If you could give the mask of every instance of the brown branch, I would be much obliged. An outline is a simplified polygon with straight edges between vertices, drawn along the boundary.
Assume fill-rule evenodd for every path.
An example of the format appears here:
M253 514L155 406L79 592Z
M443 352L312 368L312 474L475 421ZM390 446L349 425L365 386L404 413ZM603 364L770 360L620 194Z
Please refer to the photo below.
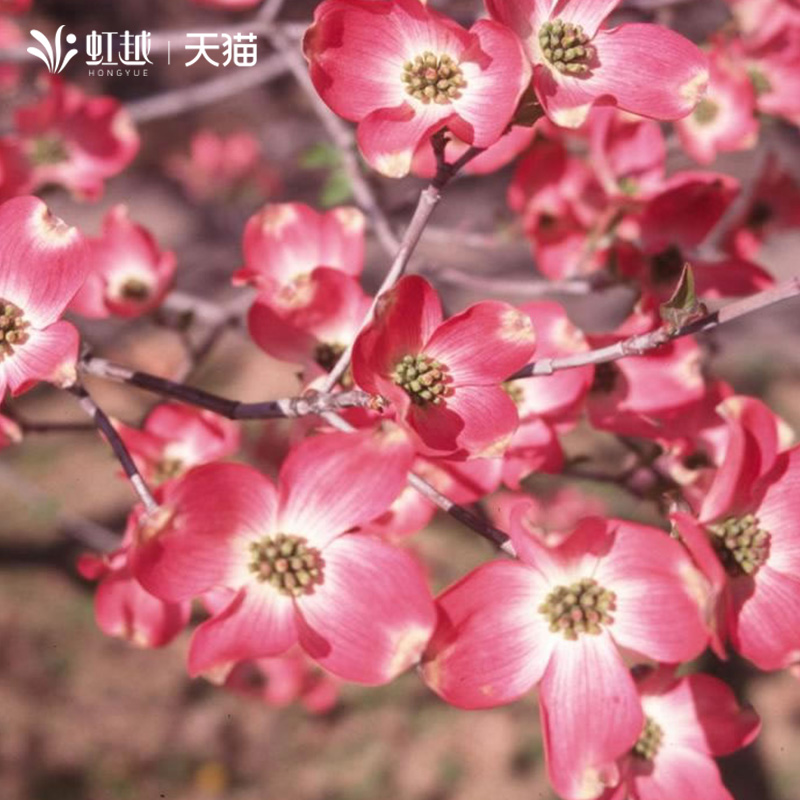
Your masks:
M79 383L67 388L69 392L77 397L81 406L93 421L98 430L102 433L122 467L128 479L149 514L158 510L158 504L133 459L124 442L108 417L94 401L85 388Z
M79 364L79 369L85 374L129 385L194 406L208 410L232 420L287 418L294 418L311 415L322 415L326 412L356 407L382 411L385 406L383 398L358 390L335 393L308 393L300 396L253 403L247 403L219 396L191 386L147 373L133 370L100 358L86 357Z
M443 494L418 474L410 472L408 476L408 483L423 496L443 511L474 531L510 556L515 558L516 554L508 534L497 528L475 515L467 509L459 505ZM355 428L337 414L331 412L323 415L324 419L336 429L345 432L355 432Z

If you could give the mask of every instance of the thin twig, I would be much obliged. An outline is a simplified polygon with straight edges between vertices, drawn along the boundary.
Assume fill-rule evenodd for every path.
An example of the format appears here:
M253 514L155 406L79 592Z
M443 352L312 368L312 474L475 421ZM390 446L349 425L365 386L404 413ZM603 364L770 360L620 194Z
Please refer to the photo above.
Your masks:
M443 494L418 474L410 472L408 476L408 483L423 496L443 511L474 531L512 557L516 554L508 534L493 526L473 514L467 509L459 505ZM321 415L332 427L344 432L355 432L355 428L337 414L332 412Z
M156 512L159 506L141 474L125 444L109 418L95 402L84 387L79 384L75 384L67 390L77 397L81 406L94 422L97 428L105 437L117 459L120 463L129 481L142 502L148 514Z
M129 385L211 411L229 419L240 420L251 419L294 418L312 415L322 415L328 411L359 407L379 411L384 409L385 401L380 397L358 390L335 393L310 393L300 396L253 403L247 403L219 396L191 386L147 373L133 370L100 358L88 357L79 362L79 369L86 374Z
M222 100L275 79L286 73L288 68L283 58L278 55L271 55L251 68L240 68L233 72L198 84L171 90L149 97L127 103L126 108L134 120L139 123L176 115Z
M645 354L675 339L704 332L741 317L800 295L800 276L789 280L754 295L732 302L717 310L676 329L662 326L648 333L631 336L612 345L568 356L540 359L526 365L506 380L510 380L545 375L550 375L559 370L609 362L630 356Z
M606 273L600 273L584 278L575 278L558 281L537 278L523 279L505 278L473 273L457 268L432 269L437 279L445 283L467 289L478 291L513 295L517 297L536 297L556 294L578 296L585 296L620 284Z

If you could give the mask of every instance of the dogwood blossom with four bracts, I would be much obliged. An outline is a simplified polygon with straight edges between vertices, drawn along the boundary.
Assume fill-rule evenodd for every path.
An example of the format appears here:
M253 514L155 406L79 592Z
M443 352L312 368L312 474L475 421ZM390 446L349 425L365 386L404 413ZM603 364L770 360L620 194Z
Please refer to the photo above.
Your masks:
M695 658L705 648L709 635L704 621L705 583L679 544L663 531L628 522L587 518L559 546L549 548L512 516L510 533L519 561L495 561L481 566L438 596L438 625L423 661L423 676L430 687L447 701L463 708L486 708L512 702L538 685L549 778L557 792L568 800L593 798L620 779L615 761L634 746L643 728L644 718L633 681L618 648L672 664ZM523 503L517 514L528 512Z
M673 521L685 544L714 587L716 644L721 653L726 640L740 653L765 671L786 668L800 658L800 582L797 578L800 567L800 525L798 521L798 499L800 495L800 445L780 453L779 433L772 419L756 405L741 401L727 404L725 414L730 430L724 458L695 517L685 513L675 514Z
M128 318L139 316L158 307L169 289L177 266L175 254L170 251L162 251L149 231L130 219L126 205L117 205L110 210L104 219L102 236L89 239L89 256L91 270L84 285L70 304L70 310L89 318L105 318L113 315Z
M706 91L709 76L707 58L693 43L670 29L650 24L631 23L608 29L602 27L604 20L619 4L621 0L485 0L491 17L508 26L518 34L534 67L534 88L544 111L557 125L576 128L583 123L593 105L611 105L642 116L665 120L679 119L690 113Z
M195 466L221 459L236 452L240 443L240 430L237 423L219 416L209 411L173 403L165 403L157 406L149 412L140 429L116 422L117 430L146 480L156 484L179 477Z
M357 338L353 351L353 373L356 384L366 391L386 397L393 404L398 420L412 433L421 454L452 457L499 456L508 446L518 423L517 407L500 385L505 378L527 363L535 350L535 334L529 317L508 304L490 301L480 302L444 322L439 297L428 282L417 276L406 276L382 298L374 320Z
M180 480L165 485L160 517L141 527L134 552L134 573L149 592L175 603L221 589L228 591L229 601L196 629L189 653L189 673L223 681L237 662L281 655L298 642L306 653L340 678L367 684L386 683L419 659L433 628L436 613L420 567L409 554L367 535L345 532L376 517L388 507L404 486L414 453L406 436L394 426L382 430L325 434L304 441L292 451L282 466L277 488L252 467L236 464L213 464L196 468Z
M80 232L50 214L42 201L33 197L19 197L0 205L0 399L9 389L15 396L41 381L49 381L59 385L74 383L79 343L79 332L69 323L60 319L66 307L85 279L88 267L85 242Z
M445 126L470 147L488 148L505 134L532 74L517 37L510 29L491 20L480 20L468 31L419 0L325 0L315 8L314 22L305 35L304 52L309 62L311 78L321 98L340 116L358 123L357 140L363 156L374 169L390 177L403 177L409 172L415 151L421 142Z
M740 708L732 689L718 679L698 672L679 678L671 667L635 669L636 683L645 716L645 725L635 745L619 766L622 779L619 786L603 794L600 800L672 800L701 797L707 800L734 800L722 782L714 757L727 755L750 744L758 735L761 725L758 716L751 708Z
M343 206L321 213L302 203L278 203L267 205L248 220L243 237L244 266L234 273L234 284L252 284L258 289L260 297L271 304L285 308L304 304L310 291L308 284L316 267L334 268L354 277L361 274L364 258L364 216L357 208Z
M75 86L66 83L59 77L50 75L46 84L46 93L37 103L16 109L15 122L18 135L23 143L32 171L32 179L37 187L50 184L62 185L80 198L96 199L101 196L105 180L117 174L127 167L137 154L139 147L139 137L129 114L118 100L110 96L87 96Z

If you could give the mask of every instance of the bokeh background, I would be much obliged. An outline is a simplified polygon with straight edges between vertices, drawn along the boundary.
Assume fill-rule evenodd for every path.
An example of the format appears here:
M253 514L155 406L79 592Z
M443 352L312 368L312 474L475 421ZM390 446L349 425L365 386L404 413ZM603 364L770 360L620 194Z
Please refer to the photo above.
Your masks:
M78 432L28 436L23 445L0 453L0 799L9 800L463 800L552 798L545 777L535 697L492 711L466 713L444 705L412 673L381 689L343 688L338 706L317 716L297 707L275 709L185 677L186 633L162 651L142 651L103 636L94 625L92 585L78 577L73 565L94 522L120 534L133 498L107 448L94 434ZM240 265L243 222L266 200L304 201L317 206L346 201L348 188L330 143L307 98L289 74L181 113L141 121L142 148L131 169L109 182L99 203L79 203L58 189L44 194L54 212L95 235L105 212L119 201L178 258L177 288L219 303L240 303L229 276ZM220 337L211 353L193 370L174 319L80 323L85 336L113 360L165 376L187 372L195 384L246 401L289 395L299 386L292 367L264 356L234 324ZM415 256L412 268L432 278L448 266L511 279L535 275L530 250L504 203L509 169L491 177L456 180ZM724 776L736 800L799 800L800 791L800 685L789 674L754 675L737 661L706 666L734 682L765 719L763 734L750 749L722 761ZM709 368L740 391L758 395L800 431L800 316L796 304L785 304L705 336ZM29 25L51 34L60 23L81 37L95 30L193 31L235 27L247 32L249 12L227 13L203 9L186 0L36 0ZM171 157L187 152L192 135L205 127L223 135L247 129L257 137L275 182L264 194L197 201L164 167ZM152 96L219 76L211 66L169 67L157 56L147 78L87 77L81 67L68 74L90 94L114 94L138 114ZM453 522L439 518L415 539L438 589L492 555L490 546ZM644 1L622 5L618 19L660 19L699 41L725 21L726 5L716 0L663 4ZM597 297L562 299L576 322L588 330L605 329L625 315L626 292L608 291ZM270 472L283 454L285 422L247 423L243 456ZM41 387L14 406L28 418L82 421L73 399ZM153 403L152 396L95 382L90 387L103 407L118 418L135 423ZM407 219L423 183L371 178L382 206L398 226ZM778 279L797 273L800 232L770 239L760 260ZM578 429L565 440L568 454L589 454L597 465L613 465L624 456L613 440ZM579 488L598 495L619 515L652 521L653 505L637 503L608 485L582 482ZM775 128L766 133L800 174L798 131ZM37 65L29 64L18 95L1 99L0 125L7 125L11 109L31 93ZM748 152L720 158L713 168L749 179L754 157ZM370 236L365 284L374 290L386 266L386 257ZM434 4L469 24L481 6L471 0L439 0ZM311 18L314 0L288 0L280 20L301 23ZM440 282L450 312L476 299L476 293ZM677 150L670 155L671 170L691 166ZM560 482L533 480L528 488L538 492ZM262 43L261 60L271 51Z

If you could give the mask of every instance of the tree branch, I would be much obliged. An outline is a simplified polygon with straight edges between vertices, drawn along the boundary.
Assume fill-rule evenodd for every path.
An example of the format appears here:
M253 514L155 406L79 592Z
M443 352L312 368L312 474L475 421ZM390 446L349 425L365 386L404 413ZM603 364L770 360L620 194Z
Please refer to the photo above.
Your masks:
M513 380L551 374L560 370L609 362L633 355L643 355L675 339L707 331L744 316L800 295L800 277L796 277L757 294L730 303L720 309L676 329L664 325L650 332L629 337L612 345L569 356L541 359L527 364L506 380Z
M97 405L83 386L76 384L66 390L77 397L82 408L91 417L99 431L103 434L148 513L153 513L158 510L158 505L126 446L107 415Z
M357 407L380 411L385 408L385 401L380 397L358 390L336 393L310 393L300 396L253 403L246 403L216 395L194 387L147 373L136 371L100 358L86 357L79 364L79 369L86 374L129 385L211 411L232 420L283 418L294 418L311 415L321 415L328 411Z
M510 556L517 557L509 535L473 514L467 509L457 504L439 491L418 474L410 472L408 476L408 483L428 500L449 515L474 531ZM330 412L322 415L324 419L333 427L344 432L354 432L356 429L336 413Z

